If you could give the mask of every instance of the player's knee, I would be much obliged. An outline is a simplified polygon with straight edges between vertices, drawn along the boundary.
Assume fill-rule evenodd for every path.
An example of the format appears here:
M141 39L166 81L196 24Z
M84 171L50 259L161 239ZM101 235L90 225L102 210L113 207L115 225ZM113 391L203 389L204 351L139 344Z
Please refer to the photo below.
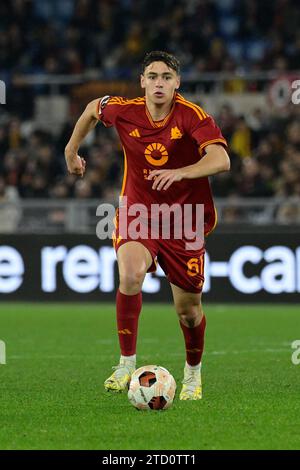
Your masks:
M120 273L120 286L121 290L125 293L132 293L139 292L141 289L145 275L146 274L143 270L129 269L128 270L121 272Z
M176 306L176 310L180 321L182 323L186 326L190 328L196 327L200 324L202 317L203 314L201 304L195 305L189 305L181 304Z

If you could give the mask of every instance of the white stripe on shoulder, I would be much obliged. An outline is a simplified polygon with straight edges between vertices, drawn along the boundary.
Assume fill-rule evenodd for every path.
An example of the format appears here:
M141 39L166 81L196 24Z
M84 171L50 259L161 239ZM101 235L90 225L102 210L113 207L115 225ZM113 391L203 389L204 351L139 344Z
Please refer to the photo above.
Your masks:
M108 102L111 97L110 95L106 95L100 100L99 111L99 115L101 115L101 113L104 108Z

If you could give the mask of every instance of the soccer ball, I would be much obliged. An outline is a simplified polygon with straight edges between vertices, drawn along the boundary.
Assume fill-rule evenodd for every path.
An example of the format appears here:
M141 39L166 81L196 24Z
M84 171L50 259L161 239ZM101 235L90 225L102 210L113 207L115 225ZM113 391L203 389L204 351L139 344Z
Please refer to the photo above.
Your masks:
M168 371L168 370L160 366L154 365L150 365L141 367L135 371L132 375L128 393L128 397L131 404L139 410L158 410L170 408L174 398L176 389L176 383L172 375Z

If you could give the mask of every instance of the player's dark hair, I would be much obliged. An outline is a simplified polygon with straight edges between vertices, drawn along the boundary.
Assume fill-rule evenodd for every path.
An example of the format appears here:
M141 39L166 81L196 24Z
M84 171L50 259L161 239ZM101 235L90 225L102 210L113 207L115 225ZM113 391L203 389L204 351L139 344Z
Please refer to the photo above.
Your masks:
M173 55L166 52L160 51L151 51L145 55L142 65L142 73L144 73L146 67L150 65L153 61L154 62L158 61L163 62L169 67L175 71L179 76L180 72L180 63L178 59Z

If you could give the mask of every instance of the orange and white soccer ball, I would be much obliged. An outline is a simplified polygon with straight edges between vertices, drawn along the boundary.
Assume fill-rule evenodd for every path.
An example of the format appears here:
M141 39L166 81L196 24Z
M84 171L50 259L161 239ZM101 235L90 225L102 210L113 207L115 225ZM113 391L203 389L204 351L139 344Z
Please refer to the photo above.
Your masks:
M128 397L131 404L139 410L160 410L169 408L172 404L174 399L176 388L176 383L173 377L168 370L160 366L154 365L149 365L141 367L135 371L132 375L128 393Z

